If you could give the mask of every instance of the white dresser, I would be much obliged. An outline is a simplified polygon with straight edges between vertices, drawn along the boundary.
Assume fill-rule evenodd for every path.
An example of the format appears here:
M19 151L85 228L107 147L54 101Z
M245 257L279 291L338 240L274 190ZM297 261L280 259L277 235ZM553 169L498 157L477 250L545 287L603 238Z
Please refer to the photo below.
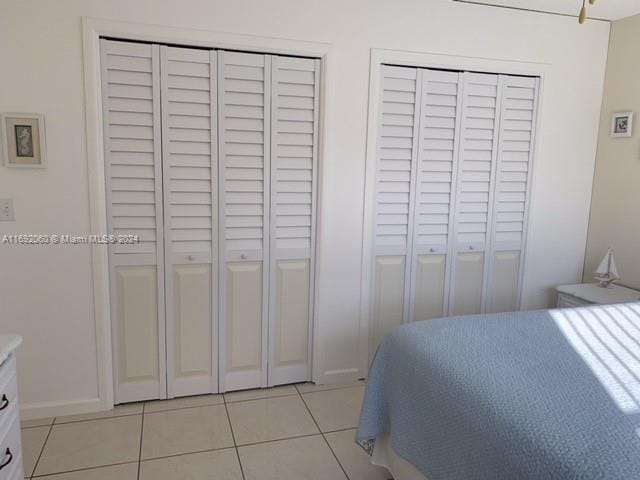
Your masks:
M22 341L21 337L14 335L0 335L0 480L18 480L23 478L23 474L20 425L17 391L16 368L15 351Z
M564 285L556 287L557 295L557 307L561 308L565 308L595 304L613 304L640 301L640 291L617 285L611 285L606 288L601 287L596 283L585 283L587 284Z

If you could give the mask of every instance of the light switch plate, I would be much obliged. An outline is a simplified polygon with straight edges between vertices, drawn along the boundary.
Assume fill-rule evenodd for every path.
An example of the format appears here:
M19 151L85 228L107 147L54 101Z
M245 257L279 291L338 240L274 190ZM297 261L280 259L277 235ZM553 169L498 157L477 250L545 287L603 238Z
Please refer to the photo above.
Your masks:
M13 199L0 199L0 221L15 221L15 214L13 202Z

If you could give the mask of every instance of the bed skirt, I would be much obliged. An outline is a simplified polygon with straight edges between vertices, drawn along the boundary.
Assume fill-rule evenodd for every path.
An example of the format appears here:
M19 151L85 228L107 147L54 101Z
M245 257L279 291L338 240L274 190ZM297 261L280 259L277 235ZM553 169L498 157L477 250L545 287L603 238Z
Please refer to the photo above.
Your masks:
M395 453L391 445L390 435L386 433L377 437L375 443L371 457L372 464L386 468L391 474L394 480L426 480L428 479L409 462Z

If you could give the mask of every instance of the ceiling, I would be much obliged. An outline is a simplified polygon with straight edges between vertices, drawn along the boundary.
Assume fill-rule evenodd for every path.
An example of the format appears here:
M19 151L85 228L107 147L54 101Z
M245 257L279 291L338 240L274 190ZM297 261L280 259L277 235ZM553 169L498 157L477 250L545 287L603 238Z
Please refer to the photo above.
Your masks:
M456 0L470 3L474 3L528 10L568 15L577 16L582 5L582 0L527 0L526 2L523 0ZM606 20L616 20L630 16L640 14L640 0L597 0L595 5L589 5L587 0L587 7L588 17Z

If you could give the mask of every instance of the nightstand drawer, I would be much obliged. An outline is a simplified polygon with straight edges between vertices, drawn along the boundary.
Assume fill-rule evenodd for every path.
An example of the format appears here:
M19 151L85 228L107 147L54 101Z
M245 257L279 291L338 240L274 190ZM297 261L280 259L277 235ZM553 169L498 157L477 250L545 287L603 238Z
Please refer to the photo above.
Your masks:
M557 299L557 308L570 308L591 305L591 303L585 301L572 296L561 293L559 293Z

